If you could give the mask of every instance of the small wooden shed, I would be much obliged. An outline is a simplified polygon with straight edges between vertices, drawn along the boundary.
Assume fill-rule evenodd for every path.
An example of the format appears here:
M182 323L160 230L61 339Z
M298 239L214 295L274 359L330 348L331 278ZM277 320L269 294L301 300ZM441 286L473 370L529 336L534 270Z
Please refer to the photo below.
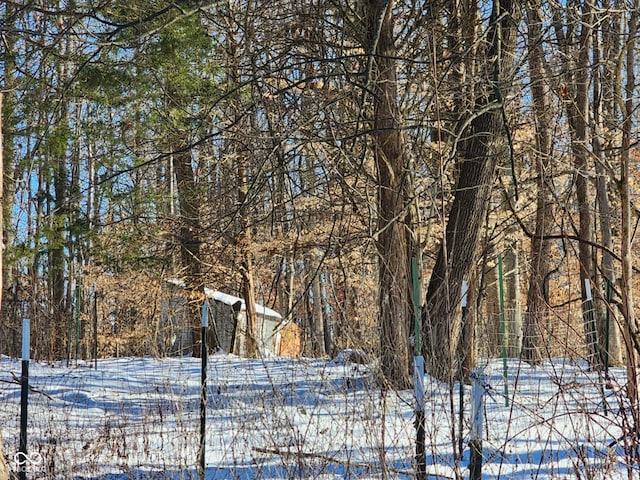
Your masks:
M244 299L205 287L205 294L209 300L209 323L212 335L214 335L218 346L223 351L243 356L246 355L246 338L247 326L246 307ZM192 335L188 320L187 299L184 293L184 281L176 279L171 279L166 282L166 291L163 295L160 319L162 333L159 337L159 349L161 354L176 355L191 353ZM260 354L265 356L281 354L282 331L288 324L279 313L263 305L256 304L256 311L258 318L257 340ZM301 352L292 352L289 346L286 353L290 355L297 355Z

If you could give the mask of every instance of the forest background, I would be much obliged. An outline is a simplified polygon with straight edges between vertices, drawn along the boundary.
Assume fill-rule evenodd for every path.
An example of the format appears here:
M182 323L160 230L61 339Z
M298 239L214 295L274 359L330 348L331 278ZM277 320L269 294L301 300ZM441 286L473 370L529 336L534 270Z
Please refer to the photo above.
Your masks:
M202 1L3 1L0 52L2 104L2 308L0 353L19 356L21 317L31 317L34 359L59 359L90 355L92 297L96 302L100 356L156 354L157 339L165 334L158 319L166 279L181 278L189 295L196 343L205 285L246 299L249 339L256 337L255 300L272 307L303 329L303 354L323 357L343 348L359 348L380 358L380 376L392 388L408 388L415 341L420 338L428 372L443 381L471 371L479 355L510 354L534 364L549 356L584 357L594 369L620 364L635 372L639 342L634 300L639 152L636 72L638 9L636 0L579 2L485 0L404 1L400 0ZM627 391L636 399L637 375L632 374ZM461 315L463 292L468 302L464 322ZM511 305L509 322L499 300ZM254 342L249 356L260 355Z

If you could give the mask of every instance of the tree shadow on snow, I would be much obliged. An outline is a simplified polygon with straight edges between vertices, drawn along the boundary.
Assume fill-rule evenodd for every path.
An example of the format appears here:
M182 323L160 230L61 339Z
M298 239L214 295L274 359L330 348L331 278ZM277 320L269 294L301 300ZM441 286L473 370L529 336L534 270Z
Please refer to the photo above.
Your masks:
M315 459L303 458L297 465L295 461L288 464L277 463L267 464L250 464L242 465L206 467L205 480L248 480L259 479L263 480L274 479L309 478L335 478L356 480L362 478L382 478L382 473L379 465L368 465L358 464L350 465L328 462L321 459ZM75 476L72 480L199 480L197 469L179 470L164 470L133 469L127 473L109 474L94 476ZM402 480L414 478L414 476L404 461L396 461L388 465L394 479Z

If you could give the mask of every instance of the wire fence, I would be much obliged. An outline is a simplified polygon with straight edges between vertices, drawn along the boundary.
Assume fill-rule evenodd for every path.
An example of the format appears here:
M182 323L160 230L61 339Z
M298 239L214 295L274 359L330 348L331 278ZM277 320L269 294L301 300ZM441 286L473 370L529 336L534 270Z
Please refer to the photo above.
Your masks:
M414 392L381 390L373 366L350 362L348 354L333 360L275 357L251 360L219 353L210 357L208 369L205 479L257 478L415 478ZM19 390L13 375L19 375L19 361L1 358L0 415L7 459L13 472L25 468L30 479L198 479L200 379L200 360L188 357L159 359L139 358L101 359L96 366L82 362L72 366L34 362L31 369L28 432L28 462L16 463L20 409ZM578 475L588 467L600 476L574 478L605 478L610 471L622 471L630 465L624 442L614 443L623 433L627 404L623 392L623 371L615 370L613 389L603 391L600 379L581 362L553 361L535 369L515 359L508 359L506 371L500 361L482 361L487 376L484 469L499 479L539 471L537 478L554 478L561 473ZM429 474L447 478L463 478L469 463L468 439L471 428L471 387L463 384L464 401L459 409L460 383L446 384L427 377L425 388L426 463Z
M69 338L68 358L56 361L33 359L30 371L26 453L20 457L21 380L19 354L20 332L5 336L4 347L11 355L0 357L0 419L5 457L14 478L94 480L155 479L350 478L416 478L415 396L413 391L388 392L379 380L378 364L364 351L343 351L331 360L269 355L255 360L213 351L207 366L204 469L199 466L203 366L198 358L159 356L156 348L159 323L149 323L144 331L151 337L134 347L127 346L127 338L139 338L140 332L119 337L121 323L92 296L83 311L84 335L76 335L70 323ZM552 309L539 332L545 360L535 368L522 361L519 354L526 317L516 309L507 309L503 314L482 316L477 327L478 364L487 375L482 464L493 478L557 478L557 474L594 479L627 473L638 475L636 438L626 438L634 417L626 392L626 371L614 367L606 378L589 364L584 332L590 329L579 308ZM427 376L424 388L425 463L429 475L444 478L464 478L470 465L469 436L472 430L471 386L456 377L446 383ZM24 315L24 305L14 305L15 315ZM41 350L48 340L33 335Z

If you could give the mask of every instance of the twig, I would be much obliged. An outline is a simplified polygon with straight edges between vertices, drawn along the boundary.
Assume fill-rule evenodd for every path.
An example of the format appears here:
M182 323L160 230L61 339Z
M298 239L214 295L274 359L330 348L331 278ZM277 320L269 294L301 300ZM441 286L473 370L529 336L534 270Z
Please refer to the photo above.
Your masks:
M21 381L20 379L15 373L11 372L11 374L13 378L13 380L8 380L0 379L0 383L6 383L10 384L21 385ZM55 399L48 394L30 385L28 387L30 391L44 396L50 400L54 400Z
M303 452L277 449L279 448L271 449L260 447L253 447L253 450L259 453L278 455L284 457L293 456L301 458L308 458L324 460L326 462L344 466L369 470L373 470L374 466L370 464L356 463L349 461L342 460L332 457L326 455L309 452ZM391 468L387 467L386 469L390 472L397 474L412 476L413 472L405 470ZM436 473L427 473L427 477L434 477L449 480L453 480L454 477L444 475Z

